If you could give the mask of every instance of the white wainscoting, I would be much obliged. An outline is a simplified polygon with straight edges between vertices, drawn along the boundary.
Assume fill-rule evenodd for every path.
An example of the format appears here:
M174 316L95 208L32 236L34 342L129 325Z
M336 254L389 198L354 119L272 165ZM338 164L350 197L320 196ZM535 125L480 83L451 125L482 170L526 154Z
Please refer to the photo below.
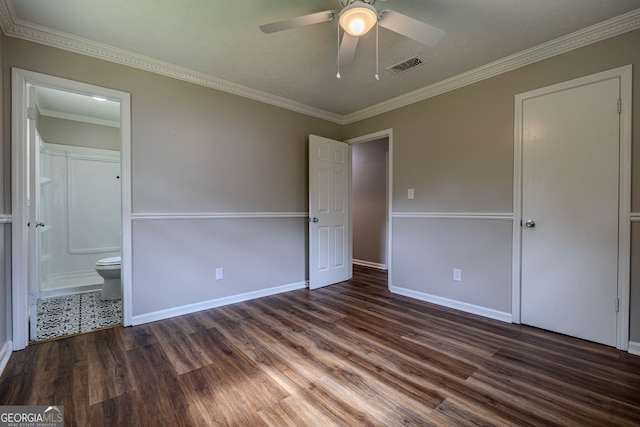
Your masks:
M0 224L7 224L12 222L12 216L8 214L0 214Z

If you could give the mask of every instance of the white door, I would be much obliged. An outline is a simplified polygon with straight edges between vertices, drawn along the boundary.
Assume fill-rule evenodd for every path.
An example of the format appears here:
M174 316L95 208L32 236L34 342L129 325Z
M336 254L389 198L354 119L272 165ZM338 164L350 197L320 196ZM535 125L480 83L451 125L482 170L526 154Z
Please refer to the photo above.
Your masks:
M351 260L350 199L350 183L351 165L349 144L332 140L310 134L309 141L309 288L314 289L350 279L352 275Z
M28 106L27 110L28 120L27 133L28 149L28 194L27 198L28 210L28 245L29 269L28 273L29 291L29 341L35 341L37 337L37 303L40 287L40 231L46 226L41 221L40 212L40 138L36 129L36 115L35 86L29 85L27 89L28 93Z
M618 106L620 83L618 77L605 80L543 94L522 101L522 206L521 265L521 322L526 324L612 346L616 346L618 259L620 128Z

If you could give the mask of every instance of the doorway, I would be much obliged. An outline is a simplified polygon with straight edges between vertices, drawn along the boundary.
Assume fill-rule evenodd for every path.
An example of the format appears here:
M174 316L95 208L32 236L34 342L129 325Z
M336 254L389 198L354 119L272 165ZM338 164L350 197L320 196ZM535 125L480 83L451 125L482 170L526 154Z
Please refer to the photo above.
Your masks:
M387 252L388 194L388 138L382 138L352 145L352 217L353 239L353 264L384 270L387 270Z
M29 203L35 212L36 230L35 249L30 251L38 265L30 270L38 276L30 279L30 341L39 341L56 338L116 325L122 323L122 302L120 293L103 299L102 291L104 280L96 269L96 265L106 258L120 259L121 255L120 120L120 105L117 101L39 86L35 86L36 119L34 147L30 147L30 157L35 157L33 173L29 166L29 179L37 185L31 188Z
M37 310L39 298L84 294L99 287L100 277L91 268L101 256L121 254L122 312L122 324L130 324L131 310L130 143L130 97L127 93L18 69L13 69L12 194L13 207L12 244L12 292L14 349L19 350L37 338ZM114 137L120 151L109 150L116 147L94 146L100 138L95 138L79 143L68 137L65 145L56 140L54 128L61 123L48 118L67 120L73 118L72 103L90 99L95 102L112 102L119 107L114 119L119 127ZM88 206L102 206L108 226L94 228ZM58 111L54 108L47 108L48 96L66 97L68 111ZM102 194L111 193L119 199L114 202L87 199L98 186ZM67 212L60 214L46 199L73 200L73 203L62 202L57 205ZM64 251L55 250L54 246L64 241ZM105 180L96 181L95 172L105 175ZM49 235L55 231L61 232L55 240ZM36 132L36 127L45 133L44 138ZM84 106L83 116L91 107Z
M392 174L392 129L382 131L347 140L352 148L352 218L353 240L353 264L388 271L388 286L391 286L391 250Z
M392 178L393 146L392 129L385 130L341 142L310 135L309 168L309 249L308 256L309 278L309 288L313 289L332 284L351 278L353 273L352 196L351 154L353 145L372 141L385 140L388 152L385 176L386 183L386 231L385 244L382 250L386 252L386 264L388 288L392 287L392 239L391 211L392 207ZM328 164L330 159L334 159L341 167L335 170ZM327 214L334 211L341 214L339 216ZM340 219L335 227L336 218ZM347 170L346 177L343 167ZM341 200L338 206L336 200ZM348 158L348 165L344 164Z
M630 103L630 67L624 67L516 96L516 151L514 202L514 321L624 349L628 347L629 239L630 217L630 130L625 127L631 122L624 115L624 103Z

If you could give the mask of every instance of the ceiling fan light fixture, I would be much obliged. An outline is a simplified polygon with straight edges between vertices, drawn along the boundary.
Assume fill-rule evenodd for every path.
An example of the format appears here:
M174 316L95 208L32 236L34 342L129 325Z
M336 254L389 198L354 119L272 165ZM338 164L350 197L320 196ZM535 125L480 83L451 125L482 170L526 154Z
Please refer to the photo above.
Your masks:
M339 23L340 27L352 36L360 36L366 34L377 22L378 18L376 9L370 4L358 1L347 6L340 12Z

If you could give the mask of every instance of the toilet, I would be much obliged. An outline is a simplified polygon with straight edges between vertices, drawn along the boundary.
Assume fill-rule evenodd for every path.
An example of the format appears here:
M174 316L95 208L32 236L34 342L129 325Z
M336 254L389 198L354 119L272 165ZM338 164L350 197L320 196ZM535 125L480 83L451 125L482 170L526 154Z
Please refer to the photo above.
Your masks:
M95 267L96 271L104 280L101 299L105 300L110 300L121 299L122 292L121 279L121 259L120 255L115 257L104 258L97 261Z

